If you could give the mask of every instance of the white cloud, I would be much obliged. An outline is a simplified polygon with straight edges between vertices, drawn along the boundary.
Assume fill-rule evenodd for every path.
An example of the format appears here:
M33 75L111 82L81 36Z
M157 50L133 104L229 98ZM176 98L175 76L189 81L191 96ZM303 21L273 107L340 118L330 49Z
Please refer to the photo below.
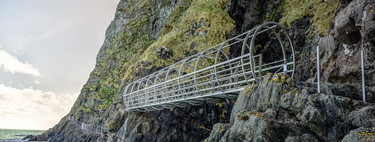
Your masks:
M40 84L40 81L36 80L34 80L35 85L36 84Z
M44 41L49 38L57 34L61 33L61 29L62 31L68 24L62 22L60 23L56 23L55 27L54 27L50 29L46 30L42 29L43 33L38 34L26 35L22 35L22 37L18 37L17 35L16 39L11 39L14 41L20 45L20 46L24 46L29 42L38 41L36 40Z
M34 68L33 65L27 62L24 63L20 61L14 56L3 50L2 51L2 47L0 44L0 68L2 67L5 72L15 73L19 73L31 75L36 76L41 76L41 75L38 69Z
M14 88L3 85L5 84L0 84L0 128L23 129L40 129L45 130L54 126L62 117L68 113L79 93L71 94L56 94L50 91L43 91L31 88L21 89Z

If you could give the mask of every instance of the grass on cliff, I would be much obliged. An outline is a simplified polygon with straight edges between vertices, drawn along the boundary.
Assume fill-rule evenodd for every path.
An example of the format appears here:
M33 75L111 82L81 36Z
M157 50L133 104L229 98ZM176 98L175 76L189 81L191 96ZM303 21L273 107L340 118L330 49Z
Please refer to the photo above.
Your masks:
M141 56L140 61L153 63L152 65L144 68L168 66L175 62L185 58L187 52L192 53L196 52L198 53L208 48L216 45L226 40L226 35L234 29L234 22L224 9L226 4L228 3L228 0L182 0L182 4L178 5L172 13L166 26L162 32L159 39L155 41L152 45L148 47L144 54ZM173 51L173 57L166 59L162 59L157 56L156 52L162 45ZM190 47L194 42L196 46L194 49L190 49Z
M312 22L317 28L315 32L320 35L327 35L330 27L331 22L334 17L334 13L337 7L338 3L339 0L328 0L324 2L321 0L285 0L282 2L282 6L278 8L278 12L282 12L282 18L280 19L280 23L290 25L293 21L309 16L313 16L312 21Z

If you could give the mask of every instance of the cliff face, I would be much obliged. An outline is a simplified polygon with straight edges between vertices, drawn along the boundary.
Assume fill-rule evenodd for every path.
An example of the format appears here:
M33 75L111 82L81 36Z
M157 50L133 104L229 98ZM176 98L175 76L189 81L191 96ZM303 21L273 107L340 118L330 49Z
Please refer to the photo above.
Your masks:
M116 11L115 18L106 31L105 41L97 56L97 63L68 116L79 122L106 127L108 131L105 135L98 135L82 130L70 120L64 118L53 128L35 139L39 140L78 141L198 141L206 140L213 141L269 140L276 141L296 141L300 140L331 141L351 140L356 138L356 132L374 129L374 117L363 112L373 112L373 105L361 102L360 75L360 51L365 50L366 82L367 102L375 102L375 53L374 17L375 0L323 0L278 0L274 1L260 0L121 0ZM296 74L287 92L279 89L286 87L284 82L264 82L252 91L240 94L237 100L227 100L206 103L199 106L191 106L145 113L124 111L123 100L123 88L130 82L154 72L184 58L202 51L266 21L275 21L287 26L296 50L297 63ZM316 81L316 56L315 46L320 46L322 73L321 79L324 83L322 89L322 94L316 94L311 83ZM230 57L237 57L240 53L240 47L230 47ZM268 91L261 91L266 86L274 91L272 97L266 98ZM363 122L356 114L371 118L368 122ZM301 98L295 97L298 93Z
M304 141L348 141L375 140L372 136L375 124L375 106L359 100L355 100L345 97L337 96L340 94L318 94L315 89L309 88L304 84L297 84L290 78L281 74L269 74L256 86L251 86L240 94L233 108L230 120L230 123L219 123L215 124L210 135L205 141L291 141L295 142ZM358 135L363 133L367 135Z

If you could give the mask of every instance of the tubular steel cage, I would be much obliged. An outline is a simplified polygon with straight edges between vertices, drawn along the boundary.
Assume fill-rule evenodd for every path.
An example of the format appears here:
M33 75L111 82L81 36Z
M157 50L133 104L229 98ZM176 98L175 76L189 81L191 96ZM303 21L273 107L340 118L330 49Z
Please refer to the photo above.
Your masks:
M198 105L204 101L225 99L226 98L236 98L239 92L247 86L255 83L261 81L262 77L269 72L276 73L284 73L293 76L295 68L295 60L294 49L290 38L287 32L280 24L273 22L267 22L237 36L227 40L216 46L209 48L195 55L191 56L172 65L164 68L129 84L125 87L124 96L124 103L127 111L149 111L177 107L184 107L188 105ZM229 53L234 54L236 51L239 56L230 58Z

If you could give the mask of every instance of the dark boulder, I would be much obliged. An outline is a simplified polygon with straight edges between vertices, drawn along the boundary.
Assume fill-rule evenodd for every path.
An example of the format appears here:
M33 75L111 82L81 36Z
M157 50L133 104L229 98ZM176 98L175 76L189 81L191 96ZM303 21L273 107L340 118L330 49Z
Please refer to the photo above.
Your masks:
M166 46L163 46L159 48L156 52L158 57L163 59L167 59L173 57L173 50L168 50L170 49L166 48Z

